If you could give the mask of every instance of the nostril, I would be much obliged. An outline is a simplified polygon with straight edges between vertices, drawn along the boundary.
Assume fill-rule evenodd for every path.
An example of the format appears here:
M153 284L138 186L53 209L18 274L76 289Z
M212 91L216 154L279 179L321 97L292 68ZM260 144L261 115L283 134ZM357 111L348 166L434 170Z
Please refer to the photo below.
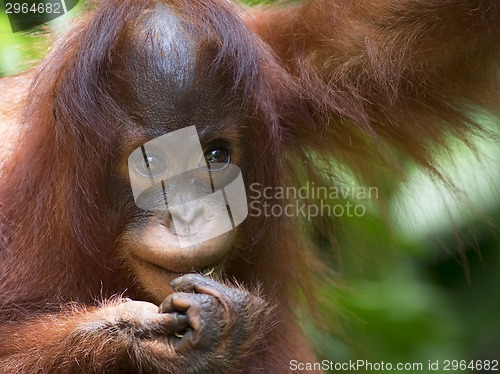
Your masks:
M206 214L205 208L201 205L185 204L176 206L169 208L170 216L170 223L175 229L177 233L193 233L198 231L203 225L207 223Z
M166 210L157 212L157 217L159 218L162 225L168 228L173 228L173 221L172 216L169 210L168 209Z

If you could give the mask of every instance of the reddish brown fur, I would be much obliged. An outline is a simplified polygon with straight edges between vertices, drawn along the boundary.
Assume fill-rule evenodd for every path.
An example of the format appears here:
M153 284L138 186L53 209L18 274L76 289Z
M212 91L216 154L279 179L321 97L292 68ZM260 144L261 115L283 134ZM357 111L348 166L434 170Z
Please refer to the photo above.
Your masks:
M375 179L376 165L391 165L400 151L436 173L429 152L435 144L444 146L449 133L466 140L467 132L480 126L473 121L471 111L481 108L500 113L497 72L500 42L500 3L495 0L358 1L344 0L313 0L297 6L251 9L245 17L225 1L166 0L196 30L216 42L218 49L207 65L231 72L235 89L244 92L246 108L256 119L247 151L265 155L256 159L247 178L269 186L281 186L296 173L296 161L305 162L312 178L317 178L314 157L332 155L347 163L362 177ZM27 372L132 372L161 370L161 363L142 362L141 352L130 351L131 342L123 336L116 337L105 330L88 335L81 329L109 305L120 305L121 296L102 304L118 294L148 301L148 297L122 265L114 244L127 221L126 208L118 219L106 210L107 182L117 151L119 127L130 119L127 110L113 94L110 77L131 28L153 1L106 1L77 26L42 63L31 85L27 108L22 108L21 135L17 152L4 163L0 191L0 303L2 327L0 331L0 371L8 373ZM250 290L260 287L262 295L274 305L274 319L255 329L254 337L228 371L287 373L290 358L305 362L314 360L309 347L292 316L301 292L309 295L314 287L313 274L320 269L295 222L289 218L273 219L248 219L239 245L225 271ZM17 80L2 81L2 92L17 90ZM187 371L188 363L180 362L173 372ZM12 118L12 111L4 110L3 115Z

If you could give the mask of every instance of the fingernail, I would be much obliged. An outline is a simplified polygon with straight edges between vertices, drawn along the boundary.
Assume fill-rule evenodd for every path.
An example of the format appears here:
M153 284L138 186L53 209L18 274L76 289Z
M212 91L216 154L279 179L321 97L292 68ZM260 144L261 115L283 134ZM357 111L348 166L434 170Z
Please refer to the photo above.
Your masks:
M171 286L176 287L182 282L182 278L184 277L180 276L182 277L179 277L175 279L170 282Z
M176 319L178 324L182 325L186 325L188 322L188 317L186 315L182 314L177 314Z
M161 303L158 308L158 313L163 313L164 308L164 304L162 303Z

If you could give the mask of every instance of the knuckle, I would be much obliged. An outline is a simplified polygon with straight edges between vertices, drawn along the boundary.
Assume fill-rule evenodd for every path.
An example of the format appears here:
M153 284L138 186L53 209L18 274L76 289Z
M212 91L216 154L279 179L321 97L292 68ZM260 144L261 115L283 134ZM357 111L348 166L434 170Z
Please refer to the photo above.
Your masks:
M216 301L212 296L204 294L194 294L192 295L193 303L193 307L205 310L209 310L214 308Z

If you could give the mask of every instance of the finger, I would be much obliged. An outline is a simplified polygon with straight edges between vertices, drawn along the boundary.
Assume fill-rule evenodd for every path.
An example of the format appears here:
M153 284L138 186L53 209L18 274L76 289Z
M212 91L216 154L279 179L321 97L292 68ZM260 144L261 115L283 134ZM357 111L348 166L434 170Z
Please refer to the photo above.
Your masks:
M177 278L172 281L171 284L177 291L184 292L195 292L201 294L205 294L210 295L216 298L220 298L226 286L225 286L214 280L210 278L205 277L199 274L193 274L187 274Z
M155 324L156 325L151 326L151 330L155 332L162 333L177 333L181 332L185 330L189 327L188 321L188 317L186 315L175 312L173 313L159 314L159 317Z
M169 313L177 311L178 312L186 312L193 302L192 298L193 294L179 293L173 293L166 298L160 305L158 309L159 313Z
M182 338L177 341L174 347L175 351L180 354L183 354L192 351L200 341L201 337L198 336L198 334L195 334L194 330L189 330L184 334Z

